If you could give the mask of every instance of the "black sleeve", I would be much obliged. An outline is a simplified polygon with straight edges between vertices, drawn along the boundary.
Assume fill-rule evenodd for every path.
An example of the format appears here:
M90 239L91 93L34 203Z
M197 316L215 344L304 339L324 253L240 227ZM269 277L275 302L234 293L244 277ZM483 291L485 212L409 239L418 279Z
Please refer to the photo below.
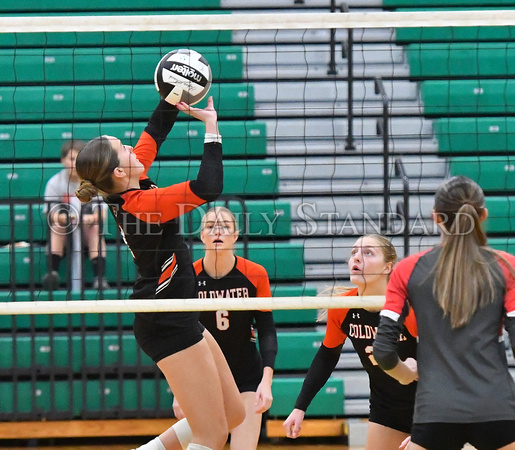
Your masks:
M330 377L339 360L343 344L333 348L326 347L322 344L314 358L308 371L295 405L295 408L306 411L313 399Z
M198 174L197 179L190 182L190 187L193 193L207 202L216 200L222 192L223 188L223 174L222 151L222 145L219 143L211 142L204 144L204 150Z
M157 151L160 147L163 142L164 142L176 121L179 111L175 106L170 104L162 99L151 116L145 130L155 141L157 145Z
M380 367L384 370L389 370L395 368L399 361L397 350L398 341L402 325L404 320L395 321L389 317L381 316L373 346L373 354L374 358Z
M511 345L512 350L515 357L515 316L506 316L505 323L504 325L506 330L508 333Z
M273 370L275 366L275 361L278 349L277 334L272 312L270 311L256 311L255 314L256 326L258 334L259 346L260 353L262 358L264 367L271 367Z

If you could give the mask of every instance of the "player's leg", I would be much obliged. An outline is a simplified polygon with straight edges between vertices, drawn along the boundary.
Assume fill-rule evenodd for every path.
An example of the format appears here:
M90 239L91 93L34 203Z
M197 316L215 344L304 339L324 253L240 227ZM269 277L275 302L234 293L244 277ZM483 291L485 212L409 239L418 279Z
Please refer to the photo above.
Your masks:
M64 255L64 249L66 244L67 234L67 228L56 223L51 223L49 229L49 240L47 245L48 257L48 271L44 276L42 280L43 287L48 290L54 290L59 287L60 279L58 272Z
M94 290L102 287L102 289L109 289L109 285L104 277L105 273L106 244L103 236L100 236L100 227L97 222L92 224L84 224L82 228L83 238L88 247L89 257L92 264L94 278L93 285Z
M408 445L407 450L426 450L425 447L422 447L418 445L413 443L414 442L410 442Z
M160 435L143 445L134 450L185 450L191 441L192 437L191 427L190 428L186 418L178 421L172 426Z
M372 450L381 448L383 450L398 450L401 444L409 435L408 433L402 432L386 426L373 422L369 422L365 447L366 450Z
M203 335L209 346L215 362L217 369L220 378L223 396L223 402L229 430L231 430L238 426L245 418L245 409L237 386L231 371L224 355L216 341L206 328Z
M206 339L202 339L199 343L166 357L158 362L158 366L165 376L171 389L181 406L187 418L192 431L192 442L214 450L222 449L227 439L228 433L228 425L224 408L224 400L221 383L216 364L209 345Z
M261 428L262 414L257 414L255 411L256 392L244 392L240 394L245 408L245 418L243 422L235 428L231 430L230 446L231 450L255 450L258 444Z

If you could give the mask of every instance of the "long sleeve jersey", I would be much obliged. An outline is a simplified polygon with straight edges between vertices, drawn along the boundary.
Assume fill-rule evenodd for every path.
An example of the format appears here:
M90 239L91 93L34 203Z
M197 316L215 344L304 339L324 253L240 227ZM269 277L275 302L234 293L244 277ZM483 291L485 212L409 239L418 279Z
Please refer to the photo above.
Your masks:
M439 305L433 293L435 277L434 268L441 251L440 246L431 250L412 255L398 263L393 272L387 289L386 300L374 347L374 357L384 369L391 369L397 364L396 341L399 331L398 319L407 302L412 306L417 320L419 339L417 358L419 375L414 418L415 423L443 422L452 423L468 423L515 419L515 384L509 372L504 344L500 340L503 321L511 339L512 345L515 349L515 279L504 262L485 252L485 257L498 276L496 280L496 293L494 301L476 311L469 323L459 328L452 327L448 316ZM500 252L511 265L515 266L515 256Z
M189 298L195 295L194 273L189 250L180 232L178 217L207 202L215 200L222 192L223 182L222 150L221 143L209 142L204 144L204 151L197 178L166 187L159 187L148 177L147 173L157 154L160 145L166 138L176 120L178 109L162 100L151 117L134 150L136 157L146 168L140 179L140 188L128 190L119 194L110 195L105 198L128 246L132 254L140 276L134 286L133 298Z

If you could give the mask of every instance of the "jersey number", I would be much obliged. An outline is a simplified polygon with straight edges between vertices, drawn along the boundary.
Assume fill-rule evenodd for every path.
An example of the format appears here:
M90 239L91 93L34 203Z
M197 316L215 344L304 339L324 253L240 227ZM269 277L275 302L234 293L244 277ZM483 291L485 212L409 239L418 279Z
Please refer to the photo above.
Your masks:
M216 311L216 318L217 328L222 331L227 330L229 327L229 320L228 315L229 317L229 312L226 310L220 310Z
M367 353L369 359L374 366L377 366L378 364L373 355L373 346L370 345L365 348L365 353Z

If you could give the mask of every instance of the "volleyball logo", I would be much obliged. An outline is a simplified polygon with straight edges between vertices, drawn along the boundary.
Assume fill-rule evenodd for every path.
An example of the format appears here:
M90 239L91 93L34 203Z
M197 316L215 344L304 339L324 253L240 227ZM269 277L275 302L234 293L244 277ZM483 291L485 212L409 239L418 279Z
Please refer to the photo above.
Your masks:
M181 101L191 105L194 105L203 99L209 91L212 81L212 73L208 61L199 53L190 49L178 49L167 53L159 62L156 68L154 76L154 80L156 88L160 95L168 102L174 105Z

